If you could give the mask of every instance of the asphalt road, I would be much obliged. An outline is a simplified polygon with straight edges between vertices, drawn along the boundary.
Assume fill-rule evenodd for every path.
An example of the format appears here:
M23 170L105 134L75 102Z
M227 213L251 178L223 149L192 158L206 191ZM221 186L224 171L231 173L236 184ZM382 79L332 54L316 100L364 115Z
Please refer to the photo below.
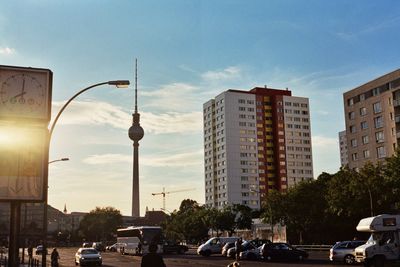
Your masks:
M197 256L194 250L191 250L183 255L169 254L171 255L163 255L164 261L168 267L189 267L193 266L210 267L221 267L226 266L233 261L232 260L218 255L213 255L209 257ZM311 252L308 260L301 262L269 262L247 261L240 261L241 265L245 267L266 266L272 267L274 266L285 267L289 266L304 267L333 266L339 266L341 265L329 263L328 256L328 252ZM114 252L103 252L102 254L104 267L140 267L141 257L137 256L124 255ZM74 259L74 255L78 248L58 248L60 256L60 267L75 267ZM39 258L41 256L34 256ZM50 263L48 255L48 261Z

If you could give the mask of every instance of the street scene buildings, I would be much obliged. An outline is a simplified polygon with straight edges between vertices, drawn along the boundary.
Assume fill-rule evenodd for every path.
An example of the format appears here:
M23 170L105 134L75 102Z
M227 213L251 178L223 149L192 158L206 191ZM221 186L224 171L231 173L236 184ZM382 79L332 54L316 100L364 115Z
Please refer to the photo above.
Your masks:
M220 94L203 105L204 127L204 152L205 200L207 206L220 208L230 204L239 204L246 205L254 209L259 209L265 198L271 190L283 191L301 181L313 179L312 151L309 106L308 98L292 96L292 91L258 87L249 91L229 90Z
M344 93L343 97L346 131L340 134L341 138L341 149L347 146L347 155L341 156L341 162L342 166L348 164L349 168L354 169L360 169L365 163L369 161L375 164L393 155L398 145L400 136L400 70L395 70Z

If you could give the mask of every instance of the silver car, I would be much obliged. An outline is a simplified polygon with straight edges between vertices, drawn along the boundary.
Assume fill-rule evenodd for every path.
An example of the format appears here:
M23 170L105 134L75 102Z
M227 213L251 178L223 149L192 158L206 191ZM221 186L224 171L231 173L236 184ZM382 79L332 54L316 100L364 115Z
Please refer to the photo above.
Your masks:
M337 242L330 250L330 254L329 259L332 261L340 261L345 263L346 264L354 264L355 262L355 248L364 244L365 244L366 241L356 240L352 240L354 241L345 241Z
M95 264L99 266L103 265L102 264L102 259L101 255L96 249L92 248L79 248L75 255L75 265L79 265L78 264L82 266L87 264L87 265L91 264Z

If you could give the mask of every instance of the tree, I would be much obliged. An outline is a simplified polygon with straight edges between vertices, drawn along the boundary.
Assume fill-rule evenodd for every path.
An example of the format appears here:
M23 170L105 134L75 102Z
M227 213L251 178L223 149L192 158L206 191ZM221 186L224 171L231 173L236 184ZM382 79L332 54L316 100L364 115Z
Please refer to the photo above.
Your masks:
M386 159L386 163L383 169L383 175L385 182L387 186L384 195L387 198L385 199L389 204L387 208L387 212L399 213L400 207L400 198L398 197L400 194L400 145L392 157Z
M80 223L79 230L82 233L83 237L89 240L107 240L112 239L116 232L117 228L122 225L122 216L119 210L112 207L107 207L103 208L97 207L84 217Z
M177 240L184 240L196 242L201 240L208 236L209 225L209 221L208 210L204 207L199 206L197 202L189 199L186 199L181 202L180 209L172 214L167 220L163 226L166 234L167 238Z

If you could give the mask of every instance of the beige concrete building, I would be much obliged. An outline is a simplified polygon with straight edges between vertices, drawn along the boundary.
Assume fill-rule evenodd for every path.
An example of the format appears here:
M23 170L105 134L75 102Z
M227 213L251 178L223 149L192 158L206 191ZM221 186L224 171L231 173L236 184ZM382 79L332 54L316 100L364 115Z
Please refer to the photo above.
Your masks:
M339 132L339 145L340 153L341 167L344 167L348 165L348 159L347 142L346 131L343 131Z
M348 166L351 168L360 169L368 161L375 163L393 155L396 149L400 135L400 69L398 69L349 91L344 93L344 108L348 157Z
M278 89L255 87L249 91L235 90L228 90L203 104L204 128L204 161L205 183L205 204L210 207L222 208L227 205L236 204L246 205L253 209L259 209L265 201L268 193L274 190L285 192L290 187L299 182L313 179L312 151L309 106L308 98L292 96L292 91Z

